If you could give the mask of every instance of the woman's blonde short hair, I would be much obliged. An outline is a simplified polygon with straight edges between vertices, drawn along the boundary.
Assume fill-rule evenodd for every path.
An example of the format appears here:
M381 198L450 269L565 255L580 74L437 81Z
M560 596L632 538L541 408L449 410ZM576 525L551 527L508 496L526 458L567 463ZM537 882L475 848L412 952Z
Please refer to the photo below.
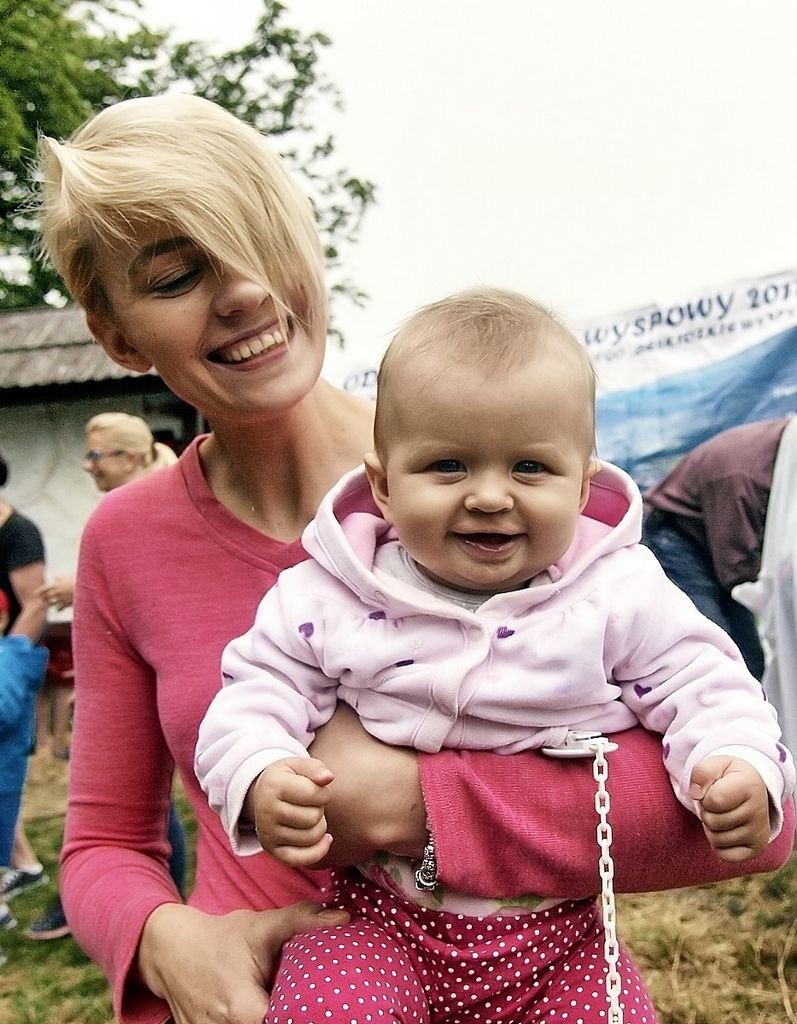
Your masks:
M326 327L326 300L322 249L310 203L263 135L211 101L189 94L169 94L121 101L96 114L65 143L44 136L39 140L40 212L43 248L76 300L89 312L111 312L94 259L99 241L114 246L129 244L142 225L157 223L193 240L219 269L223 265L263 284L273 296L283 320L290 314L308 329Z
M150 471L174 464L177 460L177 456L171 448L164 444L156 441L147 423L139 417L121 412L106 412L94 416L86 423L85 432L87 436L93 432L100 432L107 436L110 445L123 451L141 456L141 465L144 470Z

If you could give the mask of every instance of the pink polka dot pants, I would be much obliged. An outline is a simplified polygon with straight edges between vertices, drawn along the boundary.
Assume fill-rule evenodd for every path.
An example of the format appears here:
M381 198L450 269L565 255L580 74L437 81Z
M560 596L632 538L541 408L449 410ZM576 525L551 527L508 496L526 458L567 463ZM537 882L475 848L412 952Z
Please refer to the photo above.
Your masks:
M354 915L350 925L299 935L286 944L264 1024L373 1024L378 1021L405 1024L487 1024L499 1021L556 1024L607 1024L607 1005L602 924L594 901L571 901L544 912L516 917L471 917L432 911L393 896L354 872L343 880L339 903ZM622 949L619 963L625 1024L656 1024L657 1017L633 962Z

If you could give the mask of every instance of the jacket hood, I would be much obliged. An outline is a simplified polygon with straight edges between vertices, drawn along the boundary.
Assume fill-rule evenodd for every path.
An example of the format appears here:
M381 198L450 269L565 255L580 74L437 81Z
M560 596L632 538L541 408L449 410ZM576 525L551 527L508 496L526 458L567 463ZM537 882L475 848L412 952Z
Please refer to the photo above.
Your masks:
M314 560L365 600L374 598L376 583L372 570L377 546L389 539L395 539L395 533L384 519L372 498L364 467L358 467L342 477L322 499L315 517L303 531L302 546ZM345 512L353 507L361 509L370 507L370 511Z
M568 581L575 578L597 559L621 548L640 543L641 538L643 505L640 491L627 473L610 463L601 461L601 470L591 479L589 497L580 517L575 535L570 547L555 566L549 567L552 578L556 583L566 576Z
M302 535L302 546L318 563L365 599L373 599L376 583L372 570L376 548L387 540L396 540L395 530L383 519L374 501L367 501L370 490L364 468L360 467L343 476L322 500L317 513ZM577 577L598 558L615 550L638 543L641 539L642 501L638 488L626 473L610 463L602 462L600 471L591 479L589 499L580 517L572 544L563 557L549 569L553 581L560 585L565 578L569 582ZM372 511L341 512L341 506L367 508L370 503Z

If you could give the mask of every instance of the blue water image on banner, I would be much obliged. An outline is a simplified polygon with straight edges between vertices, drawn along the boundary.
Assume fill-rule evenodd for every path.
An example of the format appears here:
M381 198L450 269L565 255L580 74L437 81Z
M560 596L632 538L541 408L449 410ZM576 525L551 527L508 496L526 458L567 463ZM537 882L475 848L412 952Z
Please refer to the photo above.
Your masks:
M662 478L679 459L697 445L720 431L748 422L780 417L797 412L797 328L793 327L731 357L699 368L660 378L638 388L601 395L597 403L598 455L624 468L643 490Z

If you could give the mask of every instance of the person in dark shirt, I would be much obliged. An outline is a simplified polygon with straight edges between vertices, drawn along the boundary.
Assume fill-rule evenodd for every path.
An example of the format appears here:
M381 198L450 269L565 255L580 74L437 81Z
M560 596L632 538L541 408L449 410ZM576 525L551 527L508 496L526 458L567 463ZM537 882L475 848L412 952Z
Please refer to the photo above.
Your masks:
M8 634L24 634L34 641L38 641L45 626L46 606L37 595L38 588L44 584L45 566L45 552L42 536L35 524L15 510L10 504L0 497L0 589L8 595L10 604L8 624L4 632ZM9 470L5 461L0 454L0 488L8 481Z

